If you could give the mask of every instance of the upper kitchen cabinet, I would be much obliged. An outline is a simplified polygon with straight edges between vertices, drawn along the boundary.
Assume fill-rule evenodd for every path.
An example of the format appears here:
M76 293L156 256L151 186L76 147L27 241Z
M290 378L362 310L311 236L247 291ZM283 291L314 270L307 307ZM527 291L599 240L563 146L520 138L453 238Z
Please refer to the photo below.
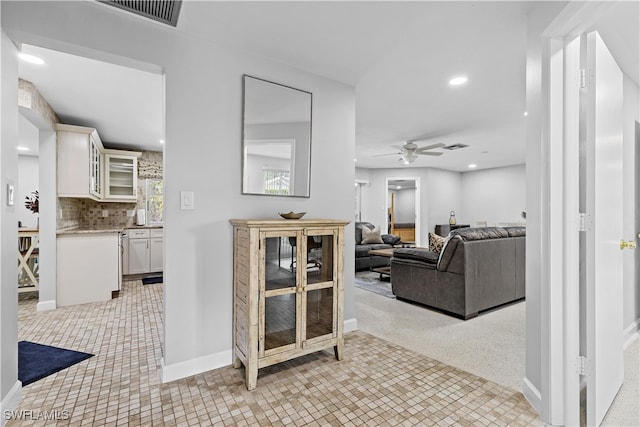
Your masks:
M92 128L71 125L59 124L55 126L57 131L57 191L59 197L80 197L101 200L103 196L103 146L97 131Z
M112 199L137 201L137 165L138 157L142 154L139 152L116 150L108 150L104 150L105 162L106 186L105 199Z
M141 152L105 149L96 130L97 129L73 125L57 124L57 172L58 178L57 189L59 197L71 197L88 198L103 202L137 202L137 165Z

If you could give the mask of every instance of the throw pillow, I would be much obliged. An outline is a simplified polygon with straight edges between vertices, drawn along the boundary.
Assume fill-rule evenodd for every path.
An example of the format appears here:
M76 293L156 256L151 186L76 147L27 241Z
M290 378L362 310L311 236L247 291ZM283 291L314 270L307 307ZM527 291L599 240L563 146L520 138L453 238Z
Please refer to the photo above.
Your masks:
M386 234L381 236L383 243L387 244L394 245L398 244L401 240L400 236L393 235L389 234Z
M430 232L428 236L429 244L429 250L435 252L440 253L444 245L445 239L445 237L440 236L434 233Z
M362 240L362 244L382 244L383 242L381 237L381 233L379 227L376 227L372 230L370 230L366 227L362 227L362 234L363 238Z

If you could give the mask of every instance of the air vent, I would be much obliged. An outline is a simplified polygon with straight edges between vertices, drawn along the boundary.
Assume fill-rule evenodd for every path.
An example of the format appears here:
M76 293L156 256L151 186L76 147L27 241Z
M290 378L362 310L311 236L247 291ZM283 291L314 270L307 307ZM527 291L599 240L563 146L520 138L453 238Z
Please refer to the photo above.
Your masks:
M99 0L100 2L117 7L135 14L141 16L158 21L162 23L176 27L182 0L156 0L152 1L148 0Z
M456 150L468 147L468 145L462 144L453 144L451 145L442 147L442 149L451 150Z

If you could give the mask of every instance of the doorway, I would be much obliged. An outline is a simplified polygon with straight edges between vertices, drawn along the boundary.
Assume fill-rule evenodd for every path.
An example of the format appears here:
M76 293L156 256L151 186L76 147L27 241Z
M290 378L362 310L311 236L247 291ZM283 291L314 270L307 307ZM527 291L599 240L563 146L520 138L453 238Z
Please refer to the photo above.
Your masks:
M420 224L421 220L420 207L420 177L387 177L385 187L386 195L385 199L387 212L385 227L386 233L400 236L402 242L419 246L421 245L421 229Z
M68 228L121 229L136 225L136 216L139 210L149 212L147 201L146 178L163 179L164 129L164 78L160 68L149 65L147 70L131 64L124 65L27 44L21 44L22 52L41 58L46 66L38 68L37 64L19 63L19 76L37 91L51 110L52 121L45 127L37 123L35 139L40 151L29 152L37 159L40 202L39 223L40 251L40 288L38 292L37 311L52 310L57 307L57 230ZM137 195L124 202L104 203L84 197L57 197L57 150L55 122L97 129L105 149L130 150L139 151L137 174L128 173L137 184ZM161 218L162 196L156 194L155 212L153 218ZM111 190L119 186L131 190L132 182L123 183L113 180ZM153 104L152 108L141 108L140 99ZM25 114L32 123L34 114ZM141 140L147 140L147 144L139 146ZM141 110L134 115L129 109ZM107 150L104 151L104 161L106 166ZM132 126L137 122L143 122L138 127ZM150 243L163 240L161 236ZM100 172L100 182L105 179ZM130 119L117 115L122 113ZM21 188L28 192L31 188Z

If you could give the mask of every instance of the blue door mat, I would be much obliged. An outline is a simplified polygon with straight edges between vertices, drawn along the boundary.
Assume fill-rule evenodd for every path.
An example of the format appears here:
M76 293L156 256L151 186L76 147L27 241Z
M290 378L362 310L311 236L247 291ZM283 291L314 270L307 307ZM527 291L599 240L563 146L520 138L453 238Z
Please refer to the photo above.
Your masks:
M22 383L23 387L36 381L74 365L93 356L92 354L50 346L27 341L20 341L18 344L18 378Z

